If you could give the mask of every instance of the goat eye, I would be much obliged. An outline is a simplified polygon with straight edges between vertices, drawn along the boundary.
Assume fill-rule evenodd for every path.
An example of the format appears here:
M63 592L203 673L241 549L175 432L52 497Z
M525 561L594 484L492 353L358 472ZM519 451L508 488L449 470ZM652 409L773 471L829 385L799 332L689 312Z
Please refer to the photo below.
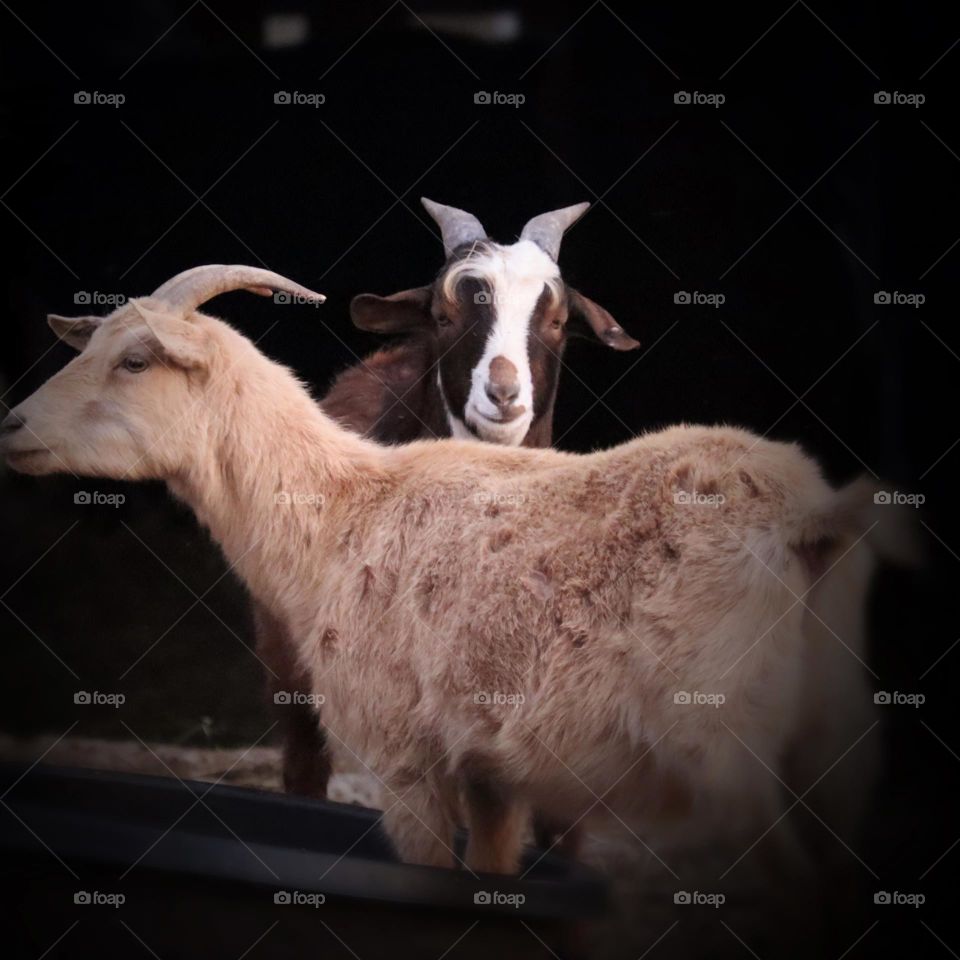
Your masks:
M437 317L437 321L438 325L443 327L450 326L452 322L448 316L442 314Z
M563 325L562 319L559 317L554 317L551 321L550 325L552 329L556 330L560 330Z
M130 356L123 359L121 366L130 373L138 373L142 372L149 366L148 361L140 357Z

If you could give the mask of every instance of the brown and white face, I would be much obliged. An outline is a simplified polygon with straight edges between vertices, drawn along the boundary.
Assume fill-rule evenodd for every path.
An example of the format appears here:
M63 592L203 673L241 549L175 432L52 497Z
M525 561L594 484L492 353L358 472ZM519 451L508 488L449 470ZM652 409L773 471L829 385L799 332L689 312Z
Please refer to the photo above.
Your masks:
M79 355L6 416L0 425L0 451L14 470L37 475L62 472L119 479L165 478L176 472L208 411L202 400L215 357L211 335L213 320L196 313L196 306L218 293L243 287L267 295L275 288L316 299L322 297L265 270L217 266L185 272L162 286L152 297L129 302L105 317L48 317L49 324L61 339L80 351Z
M435 284L381 298L367 293L354 299L351 312L356 326L377 332L426 331L435 338L439 385L452 435L509 445L521 445L535 419L552 414L563 352L569 335L592 335L614 349L627 350L638 346L604 309L564 284L555 257L548 251L559 248L559 232L550 243L532 227L542 218L532 220L517 243L505 246L471 234L484 233L478 222L468 214L424 201L428 208L455 244ZM573 218L582 214L585 204L571 209ZM555 230L559 211L542 216L553 218Z

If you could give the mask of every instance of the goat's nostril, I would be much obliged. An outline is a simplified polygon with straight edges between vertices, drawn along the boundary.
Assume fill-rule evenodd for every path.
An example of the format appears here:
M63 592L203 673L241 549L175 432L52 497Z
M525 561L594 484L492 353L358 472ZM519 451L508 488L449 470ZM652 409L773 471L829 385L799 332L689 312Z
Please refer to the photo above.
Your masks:
M14 411L10 411L0 423L0 434L6 435L13 433L21 428L25 425L25 421L21 415Z
M513 382L508 383L488 382L485 388L486 395L493 403L499 407L507 407L514 403L519 395L520 389L519 383Z

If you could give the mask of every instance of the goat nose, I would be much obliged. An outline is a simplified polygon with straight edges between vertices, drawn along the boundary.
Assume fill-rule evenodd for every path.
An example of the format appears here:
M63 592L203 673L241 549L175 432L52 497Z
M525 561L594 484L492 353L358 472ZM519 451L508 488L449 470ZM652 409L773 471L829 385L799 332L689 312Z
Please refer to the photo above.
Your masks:
M0 434L5 435L9 435L22 428L25 424L25 420L20 414L15 411L10 411L0 423Z
M520 391L520 386L518 382L514 381L505 383L503 382L490 381L486 384L485 391L487 396L493 403L499 407L508 407L514 403L519 395Z
M486 395L492 403L501 408L507 408L516 401L520 392L520 387L517 366L504 356L499 355L490 360L487 382L485 388Z

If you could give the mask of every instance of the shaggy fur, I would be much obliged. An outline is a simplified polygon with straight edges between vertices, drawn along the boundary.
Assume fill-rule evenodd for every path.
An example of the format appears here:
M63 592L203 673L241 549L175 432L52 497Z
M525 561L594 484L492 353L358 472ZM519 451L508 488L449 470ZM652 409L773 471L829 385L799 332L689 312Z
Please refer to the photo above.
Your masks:
M68 470L98 476L163 479L209 529L258 602L284 624L323 704L325 726L381 778L390 792L384 823L403 860L449 866L459 798L466 797L471 834L467 860L474 869L510 871L518 864L522 811L531 805L569 824L598 813L598 798L641 833L673 823L687 834L741 836L748 844L780 816L778 785L757 759L776 771L795 725L801 679L803 595L850 511L799 449L732 428L674 427L589 456L450 441L382 447L349 433L320 411L294 377L222 322L195 312L181 316L150 299L130 302L102 322L81 354L13 412L21 426L4 434L3 450L13 468L37 474ZM680 691L724 695L724 709L674 702ZM124 359L152 357L143 372L129 372Z
M382 349L339 374L321 404L326 413L344 427L364 436L374 434L380 441L378 426L385 421L395 428L394 443L420 438L426 428L443 436L447 428L443 405L429 388L429 370L433 361L431 348L424 335L412 336L400 343ZM275 707L283 749L283 782L285 791L324 799L332 769L331 758L317 707L306 698L312 688L309 673L300 666L293 640L288 636L281 621L260 604L253 603L253 621L258 656L268 669L268 689L275 704L278 693L289 699Z
M560 375L560 364L568 335L588 335L619 351L639 347L604 309L562 282L556 261L530 240L506 246L487 239L464 244L451 254L432 285L382 298L368 293L355 297L350 310L357 326L382 333L402 333L404 339L381 349L339 375L320 404L325 412L343 426L378 442L395 444L454 435L512 446L546 447L551 445L554 402ZM287 697L277 711L284 744L284 784L289 792L323 797L331 769L316 709L302 697L292 703L289 697L309 693L309 678L296 662L293 642L270 612L254 606L254 620L258 654L268 668L270 693ZM499 386L513 403L496 410L487 393L495 394ZM545 846L557 831L549 824L539 833Z

